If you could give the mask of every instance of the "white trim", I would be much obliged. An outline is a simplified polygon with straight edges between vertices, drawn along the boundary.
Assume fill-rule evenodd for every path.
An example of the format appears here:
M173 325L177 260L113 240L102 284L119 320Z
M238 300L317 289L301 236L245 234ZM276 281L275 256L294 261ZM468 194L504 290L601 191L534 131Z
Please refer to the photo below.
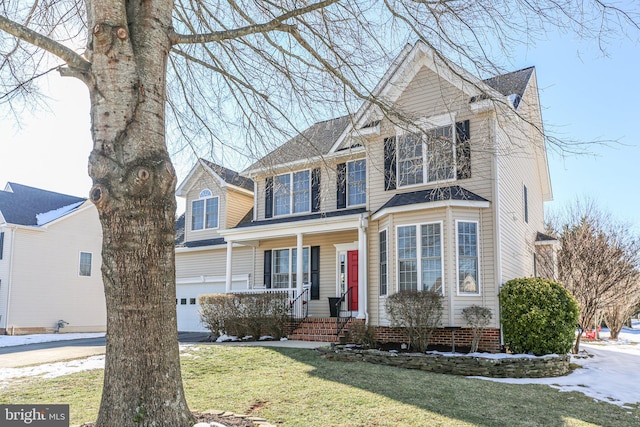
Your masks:
M479 221L475 220L465 220L455 219L455 243L456 265L456 279L455 283L457 296L482 296L481 277L481 272L480 274L481 266L480 239L480 232ZM478 292L460 292L459 285L459 239L458 224L461 223L472 223L476 224L476 277L476 283L478 288Z
M400 293L400 282L399 275L400 271L399 264L400 260L399 255L399 251L400 247L398 241L398 229L402 227L413 227L416 232L416 246L417 290L420 291L424 290L424 283L422 283L422 240L421 227L425 225L439 224L440 228L440 263L442 279L441 282L441 295L446 296L445 287L446 282L444 256L445 249L444 244L444 231L443 220L431 221L422 223L402 224L397 224L395 227L395 259L396 291Z
M197 284L212 283L216 283L225 284L225 276L209 276L203 275L201 276L195 276L180 278L176 278L176 285ZM241 274L239 275L233 275L232 278L233 281L248 281L251 274Z
M378 220L385 216L396 213L416 211L420 210L441 208L448 207L475 208L481 209L482 208L490 208L490 201L454 200L449 199L440 201L419 203L408 205L398 206L382 209L372 215L372 220Z
M429 130L455 124L456 117L457 113L455 112L446 113L432 116L424 116L414 121L414 124L407 124L402 126L394 125L394 128L396 136L401 136L408 133L420 133ZM453 130L455 131L455 126Z
M490 99L485 99L476 101L469 104L469 107L472 113L479 114L493 110L495 105L495 101Z

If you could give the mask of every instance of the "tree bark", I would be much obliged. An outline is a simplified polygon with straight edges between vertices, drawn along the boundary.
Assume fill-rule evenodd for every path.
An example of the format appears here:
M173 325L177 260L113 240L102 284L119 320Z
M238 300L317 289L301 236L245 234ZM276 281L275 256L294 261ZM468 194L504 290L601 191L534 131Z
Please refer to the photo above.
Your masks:
M175 299L174 235L176 176L166 148L165 133L165 80L172 6L171 1L148 1L144 2L92 2L88 12L91 30L88 53L91 57L92 67L88 78L91 99L92 133L94 144L89 163L89 173L93 180L90 198L97 207L103 231L102 268L107 308L107 340L104 385L97 426L190 426L193 422L183 391L179 359Z

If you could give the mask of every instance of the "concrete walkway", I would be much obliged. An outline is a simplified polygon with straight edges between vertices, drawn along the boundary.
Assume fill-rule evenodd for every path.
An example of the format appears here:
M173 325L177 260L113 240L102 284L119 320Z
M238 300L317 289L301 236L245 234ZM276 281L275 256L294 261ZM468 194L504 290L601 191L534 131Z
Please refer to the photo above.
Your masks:
M4 348L4 354L0 354L0 368L12 368L43 364L75 359L84 358L105 353L105 345L79 345L72 340L69 341L58 341L55 347L52 343L48 343L48 348L41 348L42 344L39 345L35 344ZM206 345L249 346L279 347L312 349L323 346L329 346L329 343L300 341L293 340L281 341L232 342L226 343L221 343L201 342L190 340L185 336L180 339L180 343L190 343Z

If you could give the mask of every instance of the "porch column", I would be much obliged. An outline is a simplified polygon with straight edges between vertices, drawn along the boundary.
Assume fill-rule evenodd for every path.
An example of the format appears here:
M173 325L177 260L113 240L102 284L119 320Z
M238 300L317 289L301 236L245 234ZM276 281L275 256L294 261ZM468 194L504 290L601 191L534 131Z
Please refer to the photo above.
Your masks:
M303 237L302 233L297 233L297 248L296 271L296 283L297 295L295 296L301 295L303 288Z
M367 293L367 289L365 289L367 283L366 278L366 271L365 267L367 262L366 233L366 229L368 222L366 218L362 217L361 216L358 228L358 310L357 319L366 319L366 307L367 302L366 297Z
M229 240L227 242L226 271L225 293L230 293L232 286L232 253L233 241Z

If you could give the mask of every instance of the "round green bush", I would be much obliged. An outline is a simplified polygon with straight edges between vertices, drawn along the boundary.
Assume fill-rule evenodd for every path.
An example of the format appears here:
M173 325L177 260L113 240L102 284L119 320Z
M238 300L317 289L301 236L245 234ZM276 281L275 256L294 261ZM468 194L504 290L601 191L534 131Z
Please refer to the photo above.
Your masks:
M501 289L499 296L501 307L501 319L505 344L509 350L515 353L531 353L535 355L556 354L567 354L572 347L579 314L578 304L565 288L555 281L541 278L522 278L508 281Z

